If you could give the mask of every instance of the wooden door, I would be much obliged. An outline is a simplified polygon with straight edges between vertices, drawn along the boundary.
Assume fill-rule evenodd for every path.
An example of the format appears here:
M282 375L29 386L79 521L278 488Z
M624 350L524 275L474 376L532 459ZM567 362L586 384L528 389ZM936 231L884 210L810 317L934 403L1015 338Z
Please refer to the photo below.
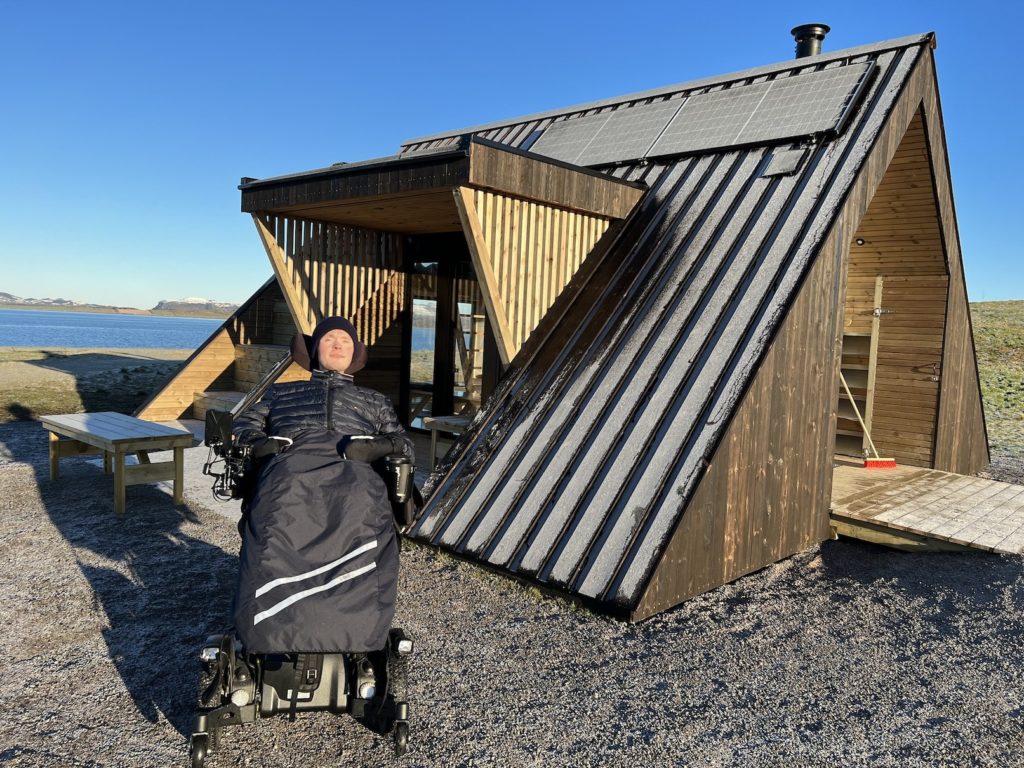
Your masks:
M881 304L875 311L878 321L877 362L874 378L871 435L881 455L895 457L898 463L929 467L933 465L948 280L945 276L911 277L887 277L884 281Z

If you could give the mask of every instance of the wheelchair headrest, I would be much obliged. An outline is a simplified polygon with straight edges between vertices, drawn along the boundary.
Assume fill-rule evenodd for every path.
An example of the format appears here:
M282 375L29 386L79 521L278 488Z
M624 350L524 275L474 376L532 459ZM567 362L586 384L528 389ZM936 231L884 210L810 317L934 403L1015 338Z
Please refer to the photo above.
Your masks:
M291 345L291 355L294 362L307 371L311 371L310 349L311 337L300 332L292 336Z
M312 371L312 337L299 332L293 336L291 342L291 354L294 362L307 371ZM353 374L365 367L368 358L366 346L361 342L355 342L352 362L344 373Z

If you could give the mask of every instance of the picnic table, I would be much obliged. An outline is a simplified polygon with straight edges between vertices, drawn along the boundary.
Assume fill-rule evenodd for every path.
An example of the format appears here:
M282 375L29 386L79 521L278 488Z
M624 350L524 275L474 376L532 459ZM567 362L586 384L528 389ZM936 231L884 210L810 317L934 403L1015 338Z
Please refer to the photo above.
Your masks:
M114 509L117 514L125 511L125 490L127 485L173 480L173 498L175 504L182 504L184 448L195 446L196 441L189 431L113 412L51 415L39 417L43 427L48 431L50 480L59 479L59 461L62 457L102 453L104 458L104 472L109 474L113 462L114 484ZM173 450L173 459L169 461L152 462L149 456L150 451ZM140 464L125 466L125 456L131 452L137 455Z

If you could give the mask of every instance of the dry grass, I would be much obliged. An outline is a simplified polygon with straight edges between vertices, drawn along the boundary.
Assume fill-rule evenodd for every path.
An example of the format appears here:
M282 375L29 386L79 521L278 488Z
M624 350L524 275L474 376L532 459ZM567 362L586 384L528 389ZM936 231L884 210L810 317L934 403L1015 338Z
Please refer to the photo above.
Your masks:
M990 444L995 451L1004 448L1017 449L1024 448L1024 301L971 303L971 308L982 393Z

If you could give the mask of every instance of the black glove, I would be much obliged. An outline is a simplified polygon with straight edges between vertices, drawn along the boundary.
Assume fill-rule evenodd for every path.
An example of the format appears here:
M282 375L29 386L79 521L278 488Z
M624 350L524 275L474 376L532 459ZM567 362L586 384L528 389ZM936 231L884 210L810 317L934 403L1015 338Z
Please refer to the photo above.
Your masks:
M279 453L284 443L276 439L268 437L264 437L256 440L251 444L251 455L253 459L259 459Z
M401 448L392 437L385 436L380 436L367 439L362 437L347 437L340 441L338 447L339 454L348 459L366 463L370 463L392 454L401 452Z

